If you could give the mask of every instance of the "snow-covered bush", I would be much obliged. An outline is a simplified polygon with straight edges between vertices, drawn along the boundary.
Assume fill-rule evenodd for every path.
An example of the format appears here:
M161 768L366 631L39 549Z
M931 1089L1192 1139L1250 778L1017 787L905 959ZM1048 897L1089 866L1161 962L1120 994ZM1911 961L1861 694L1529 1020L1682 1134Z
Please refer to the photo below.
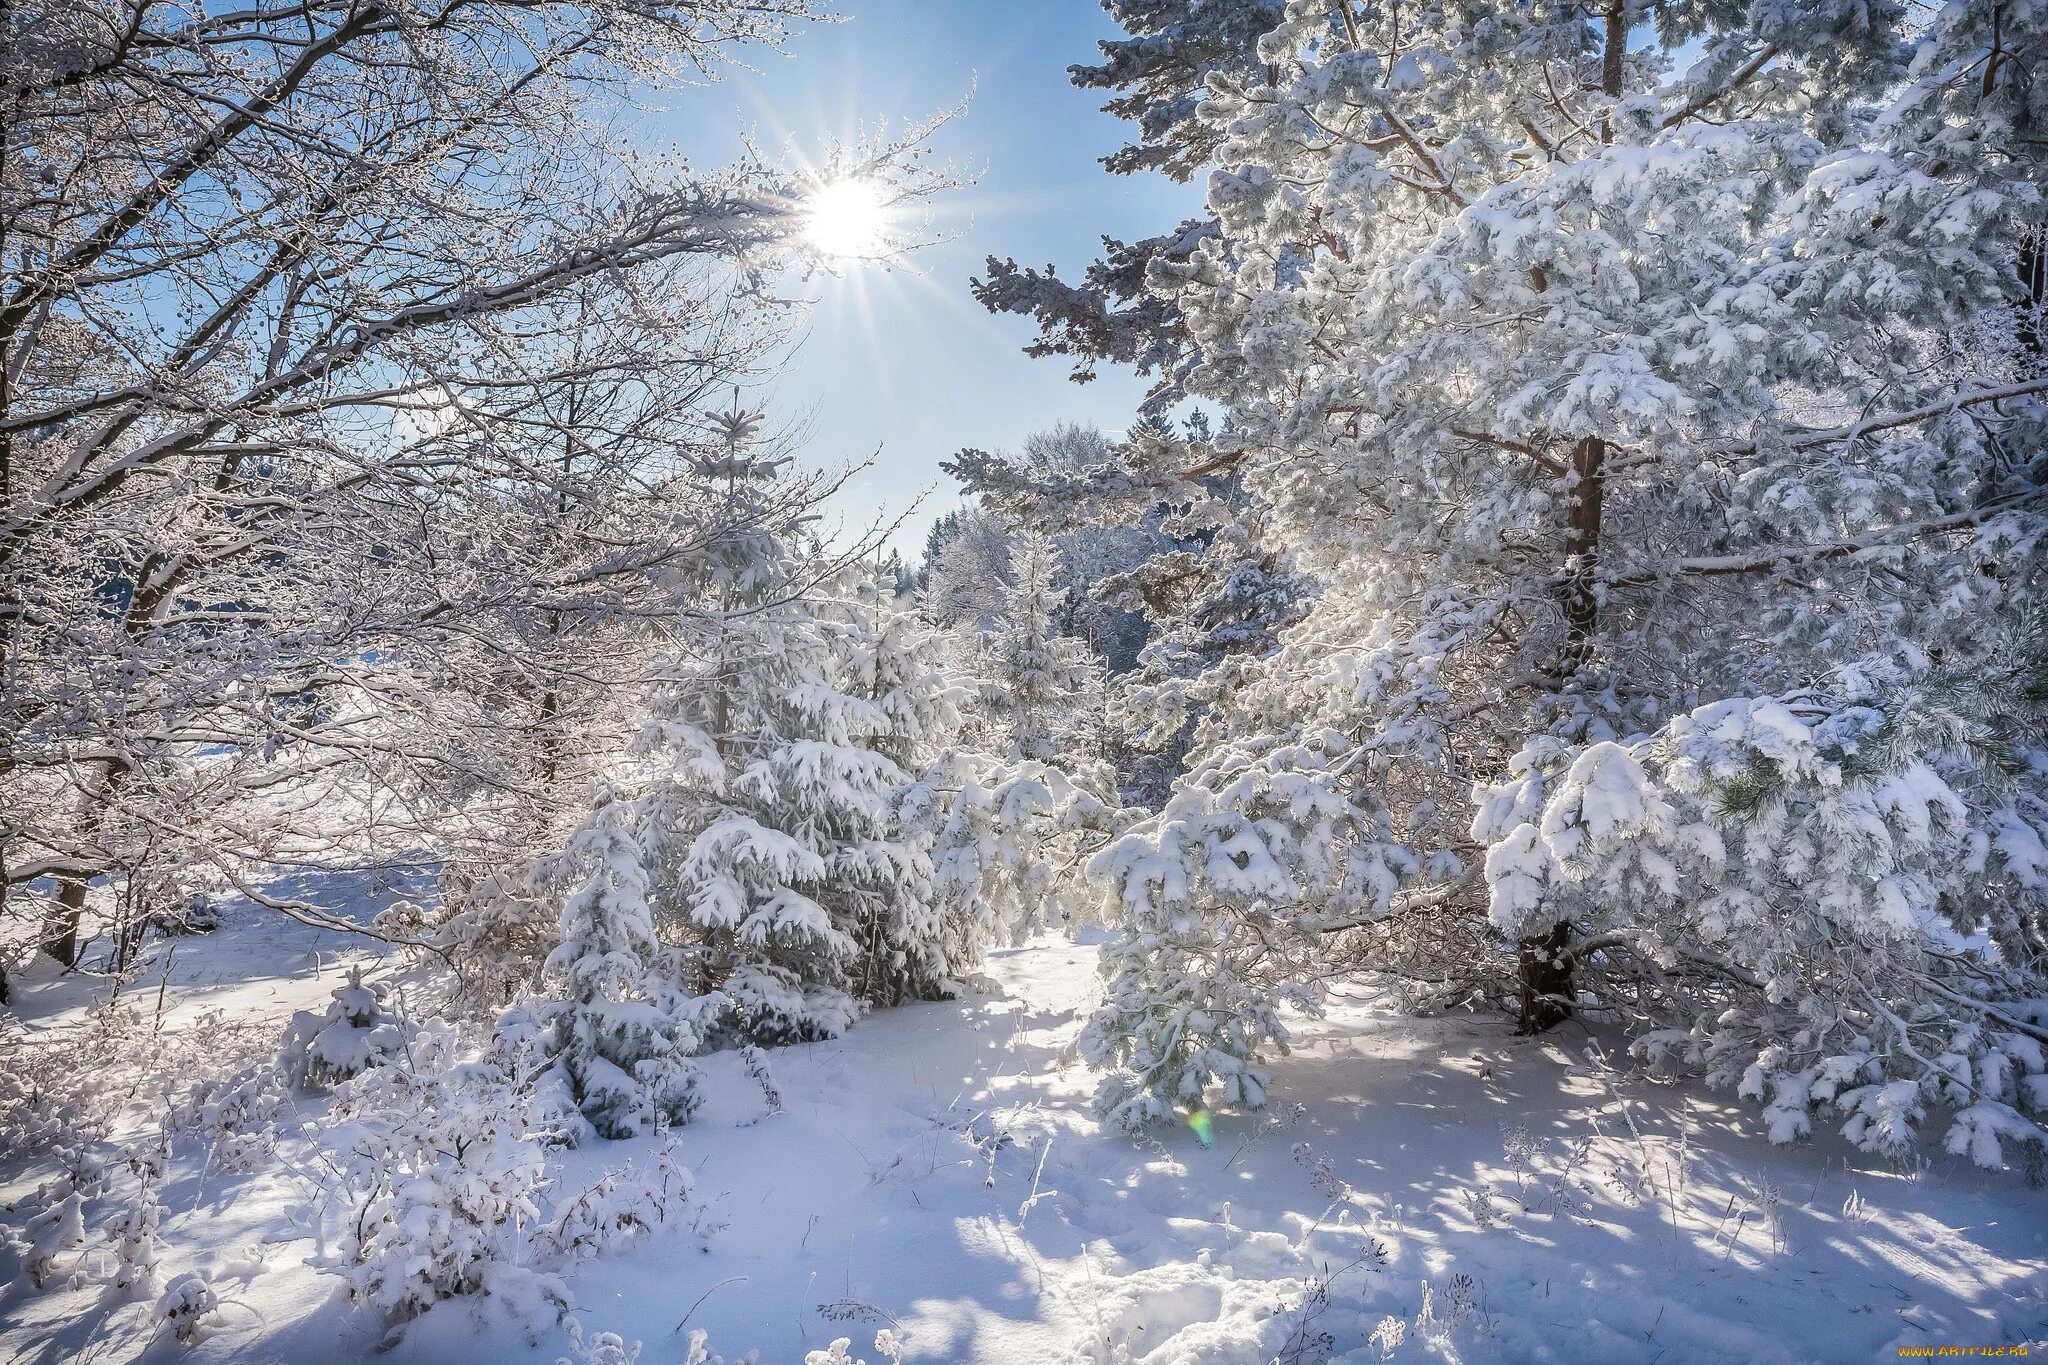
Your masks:
M218 1294L202 1270L181 1273L168 1283L153 1308L153 1318L162 1330L168 1330L180 1345L197 1344L211 1320L218 1314L220 1303Z
M600 1331L586 1335L580 1321L572 1317L567 1320L566 1329L570 1338L570 1355L557 1358L556 1365L636 1365L641 1353L641 1343L637 1340L630 1343L614 1332Z
M209 934L216 931L222 924L220 907L215 898L202 891L189 891L152 910L147 919L148 926L167 938Z
M739 1055L746 1073L756 1084L761 1092L765 1108L762 1118L783 1111L783 1097L766 1053L754 1045L746 1044L739 1047Z
M674 1139L665 1142L649 1166L631 1164L603 1172L595 1183L574 1193L558 1192L544 1222L536 1229L535 1244L542 1253L571 1260L594 1255L640 1238L667 1224L689 1206L695 1182Z
M66 1282L83 1272L83 1253L87 1245L86 1204L104 1192L108 1178L104 1165L91 1150L83 1146L73 1149L59 1175L43 1182L16 1209L22 1214L19 1228L9 1232L10 1247L20 1256L31 1284L38 1288Z
M1638 956L1660 984L1645 1013L1678 1024L1643 1035L1634 1047L1660 1064L1688 1066L1760 1103L1774 1142L1807 1136L1816 1114L1833 1113L1859 1148L1900 1157L1931 1110L1947 1110L1946 1149L1994 1169L2008 1159L2007 1143L2048 1144L2048 982L2039 945L2048 919L2048 862L2043 859L2048 800L2024 782L2031 758L2012 751L1979 712L1984 703L2013 706L2025 677L1978 678L1965 687L1868 668L1784 697L1719 701L1696 708L1649 735L1574 748L1539 742L1512 761L1513 780L1483 793L1473 836L1490 849L1486 866L1495 923L1520 938L1568 921L1583 938L1575 953Z
M109 1280L119 1294L137 1293L154 1282L161 1255L160 1230L162 1207L158 1193L161 1167L139 1171L135 1191L129 1204L116 1215L107 1228L107 1235L114 1243L114 1264Z
M822 1349L808 1351L805 1356L805 1365L867 1365L866 1360L851 1355L851 1338L842 1337L835 1339ZM882 1360L897 1362L901 1360L903 1349L895 1332L884 1328L875 1337L875 1347Z
M423 965L446 965L455 978L442 1006L443 1012L488 1018L503 1010L536 985L547 956L559 942L560 910L568 871L559 857L532 858L530 848L515 866L496 868L470 880L443 873L439 903L426 907L403 901L377 916L377 927L403 943L421 945L411 950Z
M472 1297L527 1323L552 1320L570 1306L561 1275L565 1263L647 1235L691 1207L691 1176L673 1142L646 1163L603 1172L590 1186L562 1192L548 1169L547 1152L578 1112L562 1086L562 1069L546 1055L547 1023L514 1010L479 1054L462 1047L453 1031L437 1021L425 1026L404 1058L374 1067L338 1089L334 1112L342 1125L322 1135L352 1210L336 1252L315 1264L344 1281L349 1299L380 1314L394 1336L412 1319L442 1299Z
M451 1030L429 1026L400 1060L372 1067L338 1090L334 1112L346 1125L337 1132L334 1152L353 1211L337 1249L316 1264L343 1280L349 1300L377 1312L395 1332L441 1299L485 1295L518 1319L556 1315L569 1303L558 1277L534 1265L533 1231L541 1224L548 1177L533 1095L534 1071L508 1070L490 1061L461 1062Z
M10 1050L16 1039L0 1036L0 1048L10 1048L9 1065L0 1065L0 1155L10 1159L45 1153L56 1148L63 1139L78 1132L84 1119L84 1107L68 1088L47 1086L32 1072L41 1070L40 1065L20 1067L26 1052Z
M332 1002L324 1012L296 1011L278 1056L278 1067L290 1085L302 1090L320 1091L357 1075L376 1063L390 1060L402 1051L411 1035L412 1026L385 1007L389 988L382 983L364 984L360 967L351 967L348 980L332 992Z
M197 1138L206 1148L208 1166L225 1171L246 1172L256 1170L276 1149L279 1114L290 1101L292 1086L283 1067L266 1061L224 1077L198 1080L171 1110L171 1122L180 1133Z
M708 1347L708 1335L703 1329L694 1329L688 1334L683 1359L683 1365L725 1365L724 1357L711 1353ZM756 1365L759 1352L750 1350L738 1359L734 1365Z

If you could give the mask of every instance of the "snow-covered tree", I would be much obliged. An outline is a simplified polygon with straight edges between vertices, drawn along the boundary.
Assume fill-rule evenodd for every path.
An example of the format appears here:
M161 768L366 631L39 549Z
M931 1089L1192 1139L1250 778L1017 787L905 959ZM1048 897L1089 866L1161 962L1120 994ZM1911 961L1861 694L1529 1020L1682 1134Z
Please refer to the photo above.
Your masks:
M707 597L724 620L707 641L659 666L637 752L653 769L641 806L650 881L665 933L692 944L697 990L723 992L732 1004L731 1028L744 1037L775 1043L836 1035L858 1014L850 986L859 944L813 894L828 877L829 825L843 826L875 811L885 760L858 752L853 737L869 715L864 704L833 686L830 646L802 595L815 583L812 564L778 536L746 534L719 548L709 562ZM733 443L730 478L764 486L779 466Z
M1097 860L1130 931L1107 956L1112 989L1086 1045L1123 1071L1104 1103L1137 1121L1211 1094L1257 1099L1257 1055L1284 1039L1278 1003L1313 1004L1334 971L1374 969L1418 1003L1505 996L1535 1030L1595 998L1685 1026L1750 998L1739 976L1673 986L1671 962L1611 941L1627 900L1536 893L1586 875L1635 891L1667 872L1645 831L1717 843L1730 871L1673 881L1674 919L1697 925L1728 915L1716 889L1732 876L1768 904L1808 901L1826 922L1794 919L1762 989L1774 1005L1833 998L1841 934L1861 944L1875 1001L1847 1004L1882 1069L1932 1108L1980 1095L2021 1114L2027 1085L1940 1080L2028 1035L2041 957L1956 945L1921 924L1878 952L1880 920L1839 906L1844 868L1895 886L1882 894L1947 916L1988 899L2021 925L2037 923L2042 729L2025 708L1980 708L1970 726L2000 781L1968 781L1924 758L1953 802L1909 762L1827 796L1834 728L1773 787L1753 825L1683 813L1723 799L1713 783L1652 819L1649 792L1689 782L1650 757L1816 687L1857 711L1867 690L1828 679L1886 678L1887 695L1999 672L2022 648L2043 533L2039 354L2009 343L2026 245L2041 223L2038 93L2021 73L2043 39L2034 19L1966 2L1927 20L1821 3L1732 11L1645 6L1413 8L1292 0L1247 65L1209 72L1188 145L1208 157L1214 232L1147 267L1147 289L1184 335L1182 384L1230 414L1197 470L1243 489L1253 538L1315 581L1315 601L1201 722L1189 768L1162 812ZM1577 764L1615 799L1590 805L1605 863L1539 879L1532 841L1569 828ZM1754 1034L1764 1088L1858 1050L1827 1030L1775 1032ZM1767 830L1806 811L1838 828L1833 850L1745 867ZM1469 798L1522 784L1560 793L1544 815L1468 823ZM1766 945L1650 935L1731 967ZM1933 883L1917 859L1949 837L1973 852ZM1915 1110L1892 1091L1889 1131L1902 1134ZM2006 1123L2005 1111L1977 1110L1971 1134ZM1852 1088L1837 1061L1826 1094Z
M1264 547L1257 533L1260 513L1206 437L1147 423L1124 442L1102 444L1097 464L1069 467L1039 459L965 451L947 466L983 503L1013 523L1047 531L1085 566L1079 572L1093 604L1143 624L1147 638L1113 682L1108 704L1109 740L1130 800L1154 807L1163 804L1191 744L1196 723L1211 710L1227 711L1246 664L1272 651L1281 627L1299 618L1314 588L1292 565L1289 553Z
M412 1026L389 1009L386 1002L390 989L383 983L364 983L360 968L351 968L347 980L332 992L331 1003L323 1012L299 1011L294 1014L278 1057L278 1068L290 1086L317 1092L350 1078L402 1051L412 1034Z
M628 150L612 122L585 114L643 80L715 74L735 46L780 40L809 14L804 0L596 0L534 9L504 0L438 0L423 7L329 0L293 8L186 9L141 0L10 9L0 59L10 112L0 124L0 788L8 915L45 921L43 943L70 963L94 879L171 886L193 869L226 881L279 854L390 858L470 800L500 843L531 837L524 801L556 808L547 774L608 671L603 623L701 542L693 526L616 512L647 494L636 448L677 434L638 410L735 377L781 328L747 272L804 251L806 177L753 162L713 175ZM909 184L923 174L885 150L846 171ZM242 889L316 923L321 910L247 884ZM367 792L363 820L331 820L333 804Z
M990 629L1000 614L1003 596L1013 582L1009 532L997 518L972 505L949 514L942 522L947 530L926 562L925 604L928 614L937 622L977 631Z
M611 794L605 792L566 850L569 863L588 870L585 882L567 899L560 916L560 940L543 969L555 981L551 1054L567 1081L571 1097L598 1136L621 1139L686 1121L695 1107L698 1072L689 1059L701 1042L698 1027L708 1003L684 997L678 962L657 940L641 848L632 831L632 812Z
M1574 747L1540 738L1510 761L1510 780L1483 795L1473 834L1485 846L1493 923L1515 936L1564 920L1575 927L1574 959L1630 952L1655 980L1655 1009L1681 1026L1648 1032L1634 1046L1660 1065L1689 1068L1762 1104L1773 1141L1792 1141L1829 1114L1859 1147L1895 1158L1908 1153L1915 1125L1937 1106L1951 1110L1944 1145L1986 1167L2002 1165L2008 1143L2048 1145L2048 1005L2039 996L2044 920L2037 903L2048 804L2039 788L2016 783L2005 725L2041 723L2043 661L2035 656L1966 680L1887 669L1849 670L1824 685L1775 698L1735 698L1700 705L1647 735Z
M807 536L756 523L740 526L703 558L698 592L711 625L693 624L677 641L685 648L657 668L636 756L642 777L636 800L656 919L664 938L687 951L692 989L726 997L723 1034L768 1044L831 1036L845 1030L865 1004L940 991L954 968L928 936L940 911L929 901L928 819L903 801L948 741L956 705L941 653L888 576L835 559ZM739 500L772 497L784 459L758 439L758 418L735 411L721 468Z
M855 978L861 999L882 1006L947 995L979 961L986 942L985 909L968 897L949 897L934 884L930 850L936 834L931 822L947 808L938 780L956 768L951 750L960 730L963 690L948 667L942 643L911 602L896 593L892 575L856 570L820 612L834 639L842 688L874 709L874 722L861 743L892 765L895 775L880 816L837 857L835 899L842 896L862 950Z
M1014 584L1001 594L997 623L985 642L979 718L1014 757L1045 762L1057 758L1084 759L1099 747L1087 735L1100 710L1100 669L1081 641L1059 630L1058 620L1067 595L1055 585L1061 569L1061 551L1050 537L1029 529L1014 536L1009 547Z

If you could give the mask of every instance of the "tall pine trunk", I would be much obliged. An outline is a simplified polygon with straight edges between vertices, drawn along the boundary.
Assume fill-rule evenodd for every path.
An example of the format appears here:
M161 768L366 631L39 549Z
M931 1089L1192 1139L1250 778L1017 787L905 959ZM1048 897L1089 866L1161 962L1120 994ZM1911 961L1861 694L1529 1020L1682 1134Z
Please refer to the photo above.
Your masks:
M1596 573L1604 507L1606 441L1592 436L1581 439L1573 449L1569 473L1564 575L1559 594L1565 636L1555 671L1558 683L1565 686L1588 662L1598 621L1599 600ZM1576 986L1569 948L1571 925L1561 921L1543 934L1518 939L1519 1032L1533 1035L1571 1018ZM1622 92L1628 23L1621 0L1612 0L1605 13L1602 84L1605 94L1618 99ZM1611 128L1602 127L1602 142L1611 141Z

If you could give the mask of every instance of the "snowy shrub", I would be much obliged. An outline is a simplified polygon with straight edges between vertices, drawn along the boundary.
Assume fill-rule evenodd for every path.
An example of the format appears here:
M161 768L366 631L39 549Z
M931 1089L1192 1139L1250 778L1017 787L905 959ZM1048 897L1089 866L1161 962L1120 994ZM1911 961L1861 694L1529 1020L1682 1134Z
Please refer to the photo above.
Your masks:
M173 1108L169 1119L179 1132L194 1137L206 1146L208 1166L230 1172L253 1172L275 1152L280 1111L290 1102L291 1084L282 1066L266 1061L224 1078L198 1080Z
M196 1344L210 1320L219 1313L220 1301L217 1293L202 1271L181 1273L169 1282L154 1306L153 1317L160 1328L168 1330L180 1345Z
M851 1354L851 1338L835 1338L826 1348L807 1352L805 1356L805 1365L867 1365L866 1361ZM900 1362L903 1349L894 1332L885 1329L876 1335L875 1348L882 1358L890 1362Z
M548 1024L523 1009L507 1013L481 1053L465 1053L452 1030L437 1020L424 1026L405 1058L373 1067L338 1089L334 1110L342 1125L324 1137L353 1210L337 1251L316 1264L343 1280L350 1300L378 1312L394 1334L439 1300L467 1297L489 1303L518 1321L553 1318L570 1302L560 1276L564 1264L643 1237L691 1209L692 1179L675 1144L664 1144L649 1162L605 1171L589 1187L562 1191L548 1172L547 1149L571 1122L582 1122L558 1063L547 1055Z
M219 904L212 896L200 891L193 891L177 897L151 911L147 920L148 927L167 937L176 937L209 934L220 928L222 922Z
M85 1112L78 1101L71 1098L66 1090L46 1087L12 1066L0 1066L0 1155L10 1159L41 1154L54 1148L62 1139L81 1130Z
M407 1059L371 1068L338 1090L335 1111L344 1122L333 1158L343 1167L343 1188L355 1208L338 1248L316 1264L343 1279L349 1300L377 1312L396 1334L410 1320L444 1298L485 1295L518 1319L557 1314L569 1303L559 1278L533 1266L532 1232L541 1222L548 1180L542 1142L535 1134L531 1073L510 1072L490 1061L460 1062L447 1029L431 1028L421 1034Z
M65 1276L67 1260L87 1245L84 1216L87 1193L74 1174L58 1182L41 1187L27 1205L31 1209L20 1230L9 1237L12 1247L23 1259L25 1271L34 1287L43 1288Z
M673 1219L690 1204L694 1180L673 1140L664 1143L650 1168L631 1165L604 1172L593 1186L573 1194L558 1193L544 1222L536 1228L535 1245L544 1253L572 1259L597 1255L613 1247L644 1237Z
M690 1331L687 1339L682 1365L725 1365L724 1357L710 1353L707 1345L708 1335L704 1330L699 1329ZM736 1361L733 1365L755 1365L759 1353L751 1350Z
M324 1012L296 1011L278 1056L278 1067L289 1084L298 1089L317 1092L357 1075L374 1064L392 1059L404 1049L412 1028L385 1007L388 988L383 984L365 985L359 966L351 968L347 982L332 992L332 1002Z
M2048 1143L2048 987L2020 925L2041 922L2046 890L2022 833L2048 824L2048 804L2009 784L1997 744L1967 714L1925 687L1874 669L1844 673L1831 688L1700 706L1651 735L1576 749L1536 746L1515 760L1515 781L1484 794L1474 836L1493 845L1486 869L1496 923L1510 935L1564 919L1594 942L1644 956L1668 975L1651 1012L1680 1025L1646 1032L1634 1047L1662 1066L1689 1066L1760 1105L1771 1139L1784 1143L1810 1134L1814 1117L1831 1112L1850 1141L1878 1155L1902 1156L1931 1111L1948 1110L1946 1149L1989 1168L2005 1163L2008 1146ZM1988 934L1996 950L1968 946L1972 934Z
M32 1035L13 1014L0 1014L0 1159L34 1158L106 1137L122 1101L126 1067L156 1050L144 1045L148 1029L131 1027L132 1015L102 1010L93 1013L90 1028L52 1038Z
M88 1209L109 1194L112 1175L104 1148L90 1141L75 1140L61 1149L59 1171L9 1207L17 1224L6 1233L7 1244L21 1258L28 1280L39 1289L91 1279ZM153 1193L144 1188L145 1209L131 1210L131 1216L141 1215L135 1224L137 1257L147 1260L153 1256L155 1219Z
M571 1316L566 1325L571 1344L570 1355L557 1358L556 1365L636 1365L641 1353L640 1341L628 1343L616 1333L602 1331L586 1336L579 1320Z
M161 1253L159 1232L162 1210L157 1188L161 1168L139 1175L135 1192L130 1202L108 1225L107 1234L114 1243L114 1268L109 1278L115 1290L123 1294L135 1293L154 1282Z
M742 1046L739 1050L742 1063L748 1075L760 1089L765 1106L763 1117L781 1112L783 1108L783 1097L765 1052L750 1044Z
M566 1006L559 1002L538 1002L516 1005L502 1013L494 1023L481 1055L483 1064L501 1073L519 1077L527 1103L534 1136L549 1146L574 1147L591 1135L591 1126L580 1105L566 1069L551 1062L559 1036L557 1016Z

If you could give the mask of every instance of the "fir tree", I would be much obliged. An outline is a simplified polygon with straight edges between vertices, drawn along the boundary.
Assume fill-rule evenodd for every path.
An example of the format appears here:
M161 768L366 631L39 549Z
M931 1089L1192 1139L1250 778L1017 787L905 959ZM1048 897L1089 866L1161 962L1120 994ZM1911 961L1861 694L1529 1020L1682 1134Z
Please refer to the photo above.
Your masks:
M571 842L567 857L588 872L585 882L568 898L561 913L560 942L547 959L545 971L557 984L552 1053L575 1103L599 1137L622 1138L687 1121L696 1104L697 1070L687 1059L700 1045L696 1025L702 1006L685 998L672 962L657 940L648 899L648 883L630 807L606 792Z
M1077 757L1074 742L1088 729L1099 694L1100 676L1082 643L1059 630L1067 596L1055 582L1062 568L1059 547L1045 534L1027 530L1012 538L1011 560L1014 583L1001 597L999 624L989 637L982 708L1015 757L1039 761ZM1095 744L1082 744L1082 752L1093 752Z

